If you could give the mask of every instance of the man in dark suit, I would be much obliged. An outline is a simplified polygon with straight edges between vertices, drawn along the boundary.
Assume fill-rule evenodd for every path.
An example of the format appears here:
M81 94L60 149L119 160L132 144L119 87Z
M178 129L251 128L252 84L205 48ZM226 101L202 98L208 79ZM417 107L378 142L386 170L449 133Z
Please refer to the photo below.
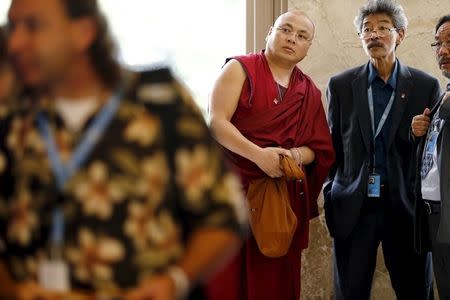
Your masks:
M401 6L390 0L370 0L359 11L355 23L363 47L370 60L367 64L347 70L331 78L327 91L329 106L329 124L336 153L336 160L324 189L325 201L325 214L329 230L334 240L335 299L369 299L378 247L381 242L385 261L397 299L428 299L432 289L429 253L417 254L413 249L413 191L415 148L409 137L409 130L412 118L437 101L440 92L438 81L425 73L402 64L396 57L396 49L404 39L407 26L407 19Z
M420 252L432 250L433 258L433 267L440 298L450 300L450 173L450 81L447 85L447 91L442 95L441 99L431 110L427 108L423 114L415 116L412 121L412 133L419 144L416 183L416 216L415 220L416 230L416 249ZM439 20L435 32L435 41L431 46L435 51L438 63L444 75L450 79L450 15L446 15Z

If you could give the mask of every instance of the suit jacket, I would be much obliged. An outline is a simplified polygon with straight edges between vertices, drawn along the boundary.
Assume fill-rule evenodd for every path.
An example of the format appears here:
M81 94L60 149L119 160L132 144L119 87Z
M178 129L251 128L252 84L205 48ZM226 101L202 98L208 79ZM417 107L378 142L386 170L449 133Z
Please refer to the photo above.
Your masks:
M439 135L437 144L438 156L438 162L440 178L441 209L440 220L436 239L438 242L450 244L450 141L450 100L445 101L441 106L439 101L433 108L431 112L431 119L437 111L440 105L439 117L444 120L444 124ZM422 156L426 140L426 136L418 139L417 160L415 190L416 194L415 209L415 247L418 252L429 251L431 246L427 222L427 213L424 204L421 192L421 178L420 173L422 161Z
M345 239L352 231L358 220L363 202L367 195L367 186L372 154L372 140L373 136L368 101L368 64L347 70L331 78L329 82L327 91L328 109L328 121L336 154L336 160L324 187L325 213L328 228L332 236ZM414 185L416 153L414 144L409 137L409 129L413 116L421 114L426 107L430 107L438 100L440 92L439 83L436 79L419 70L404 65L398 61L398 74L394 102L390 112L389 119L390 128L386 148L387 180L389 187L387 192L392 202L391 206L398 214L410 220L412 229L414 206Z

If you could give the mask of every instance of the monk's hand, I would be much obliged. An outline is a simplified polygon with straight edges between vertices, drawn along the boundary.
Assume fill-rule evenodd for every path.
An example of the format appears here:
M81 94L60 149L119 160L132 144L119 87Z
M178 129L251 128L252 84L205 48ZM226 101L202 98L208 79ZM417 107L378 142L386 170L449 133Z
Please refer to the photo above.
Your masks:
M257 156L254 161L262 171L264 171L269 177L274 178L280 177L284 175L284 174L280 167L280 157L279 159L280 154L285 154L283 155L291 156L290 151L286 149L274 147L269 147L265 148L262 148L260 152Z
M423 113L424 114L414 116L412 120L411 126L413 135L416 137L420 137L426 134L428 130L430 123L430 119L429 114L430 116L430 110L426 107Z

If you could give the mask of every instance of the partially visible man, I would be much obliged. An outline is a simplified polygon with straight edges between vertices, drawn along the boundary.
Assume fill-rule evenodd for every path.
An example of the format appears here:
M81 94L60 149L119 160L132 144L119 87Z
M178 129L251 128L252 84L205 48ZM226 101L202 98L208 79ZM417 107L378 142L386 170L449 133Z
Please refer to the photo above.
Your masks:
M415 213L416 237L416 249L420 252L432 251L433 267L440 299L450 300L450 142L450 81L447 85L447 91L442 96L437 104L433 107L426 108L422 114L414 117L411 125L413 134L419 144L418 149L418 160L416 180L416 209ZM438 64L444 75L450 79L450 15L445 15L437 22L435 33L435 41L431 45L435 52Z
M214 87L210 102L210 117L211 127L217 139L226 149L230 162L240 175L243 186L246 191L253 180L263 178L280 178L283 174L280 165L280 153L291 157L306 170L306 180L287 182L290 204L298 219L298 225L289 249L286 255L275 258L266 257L259 250L253 234L248 238L240 253L230 265L211 282L209 292L212 299L250 299L254 300L275 299L300 299L300 276L301 250L307 247L309 220L318 215L316 200L334 157L320 92L309 77L296 66L307 54L314 36L314 23L302 12L294 10L281 15L270 29L266 38L266 48L259 53L234 57L227 61Z
M184 299L193 287L237 249L245 218L244 200L241 196L238 180L225 166L218 146L189 95L173 78L167 68L137 73L122 72L116 60L107 26L95 0L12 0L8 15L8 52L15 70L30 92L28 96L31 100L15 114L8 116L0 125L0 299L78 299L82 296L92 299L112 299L117 296L129 300L153 300Z
M325 203L325 215L330 233L334 239L334 287L336 299L369 299L376 264L377 250L381 242L385 262L397 299L428 299L432 285L430 256L426 253L418 255L413 248L413 191L415 148L409 138L409 128L413 117L437 101L440 91L437 79L401 63L396 56L396 50L406 36L407 19L402 6L391 0L369 0L360 10L354 22L364 49L369 58L369 63L345 71L330 78L327 93L329 108L328 118L336 154L336 160L324 189Z

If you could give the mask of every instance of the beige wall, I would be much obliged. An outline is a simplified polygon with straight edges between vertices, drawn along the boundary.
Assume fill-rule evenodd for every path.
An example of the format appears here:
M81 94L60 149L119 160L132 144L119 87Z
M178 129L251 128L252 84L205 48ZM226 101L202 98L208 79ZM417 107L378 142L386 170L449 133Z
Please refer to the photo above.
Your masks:
M311 76L322 91L324 99L326 85L330 76L350 67L365 63L367 59L353 25L353 20L359 7L364 4L366 0L289 0L288 8L298 8L304 10L316 22L316 37L308 55L300 65L301 69ZM435 24L441 15L450 13L450 0L399 0L405 9L409 22L406 38L399 47L397 53L400 60L409 65L423 70L432 74L438 78L443 86L446 80L440 72L435 61L434 55L429 45L433 38L433 32ZM323 215L313 221L310 236L310 247L304 254L302 273L302 299L330 299L332 291L331 241L326 229ZM382 263L379 263L375 275L372 299L381 299L385 300L394 299L387 272ZM381 255L379 261L383 261Z

